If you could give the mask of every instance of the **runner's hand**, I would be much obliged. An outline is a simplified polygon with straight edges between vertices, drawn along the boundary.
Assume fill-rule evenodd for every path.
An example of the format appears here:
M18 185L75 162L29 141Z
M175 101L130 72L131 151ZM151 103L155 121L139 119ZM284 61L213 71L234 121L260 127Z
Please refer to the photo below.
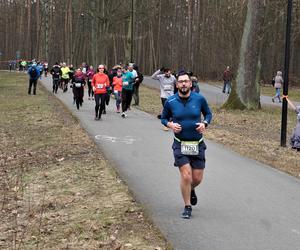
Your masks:
M182 129L181 125L177 123L170 122L169 125L169 126L174 132L175 133L180 133Z
M205 132L205 124L203 123L196 123L197 126L196 129L197 132L201 133Z

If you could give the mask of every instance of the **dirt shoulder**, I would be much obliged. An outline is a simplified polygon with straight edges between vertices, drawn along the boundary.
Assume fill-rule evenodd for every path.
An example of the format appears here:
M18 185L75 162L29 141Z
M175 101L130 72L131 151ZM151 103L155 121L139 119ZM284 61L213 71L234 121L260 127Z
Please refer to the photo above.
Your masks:
M1 137L0 152L0 215L1 219L0 232L0 249L145 249L172 249L147 216L143 207L135 201L131 194L93 142L70 113L59 101L40 86L38 86L37 96L27 96L27 76L19 74L13 74L0 72L0 133Z
M265 107L257 111L231 111L212 106L213 114L213 119L212 123L208 128L205 134L205 138L209 139L222 144L227 148L240 154L271 166L294 176L300 178L300 153L293 150L289 147L284 148L280 146L281 114L280 108L271 108ZM154 89L141 86L140 91L140 109L152 114L157 115L161 110L161 101L159 97L159 90ZM288 123L287 144L294 128L296 124L296 116L294 112L289 112L288 117Z

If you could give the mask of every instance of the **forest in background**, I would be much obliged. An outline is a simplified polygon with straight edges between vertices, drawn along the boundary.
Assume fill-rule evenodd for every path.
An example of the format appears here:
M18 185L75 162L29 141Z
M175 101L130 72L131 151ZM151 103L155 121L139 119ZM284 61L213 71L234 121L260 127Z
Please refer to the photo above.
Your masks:
M133 42L133 60L145 74L150 74L162 66L169 67L175 70L182 66L194 72L202 79L220 79L224 68L229 64L235 72L239 63L239 53L247 9L247 1L225 0L0 0L0 43L1 61L19 58L48 60L51 65L56 61L64 61L78 65L84 61L93 65L101 63L111 66L120 62L129 62L131 55L131 42ZM261 79L268 84L278 69L283 71L286 21L286 1L280 0L264 0L264 17L261 24L263 29L262 36L257 38L262 41L261 66ZM300 72L300 0L293 0L291 49L290 82L299 86ZM133 41L131 41L131 30L133 26ZM133 24L132 21L132 2L133 4Z

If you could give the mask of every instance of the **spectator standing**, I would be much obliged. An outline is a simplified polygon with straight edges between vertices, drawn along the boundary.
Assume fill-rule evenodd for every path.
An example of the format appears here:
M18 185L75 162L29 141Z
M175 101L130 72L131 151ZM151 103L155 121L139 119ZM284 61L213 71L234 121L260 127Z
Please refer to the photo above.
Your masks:
M230 94L231 90L231 83L233 76L233 75L229 66L228 65L223 73L223 77L222 77L224 82L223 89L223 93L225 93Z

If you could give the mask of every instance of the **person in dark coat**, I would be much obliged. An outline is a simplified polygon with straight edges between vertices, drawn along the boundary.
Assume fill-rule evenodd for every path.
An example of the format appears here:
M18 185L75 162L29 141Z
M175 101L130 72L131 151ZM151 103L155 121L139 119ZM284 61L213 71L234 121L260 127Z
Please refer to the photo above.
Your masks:
M40 72L36 64L37 63L33 63L29 68L28 70L29 78L29 83L28 94L31 95L31 90L33 86L33 95L36 95L36 92L37 82L40 76Z

